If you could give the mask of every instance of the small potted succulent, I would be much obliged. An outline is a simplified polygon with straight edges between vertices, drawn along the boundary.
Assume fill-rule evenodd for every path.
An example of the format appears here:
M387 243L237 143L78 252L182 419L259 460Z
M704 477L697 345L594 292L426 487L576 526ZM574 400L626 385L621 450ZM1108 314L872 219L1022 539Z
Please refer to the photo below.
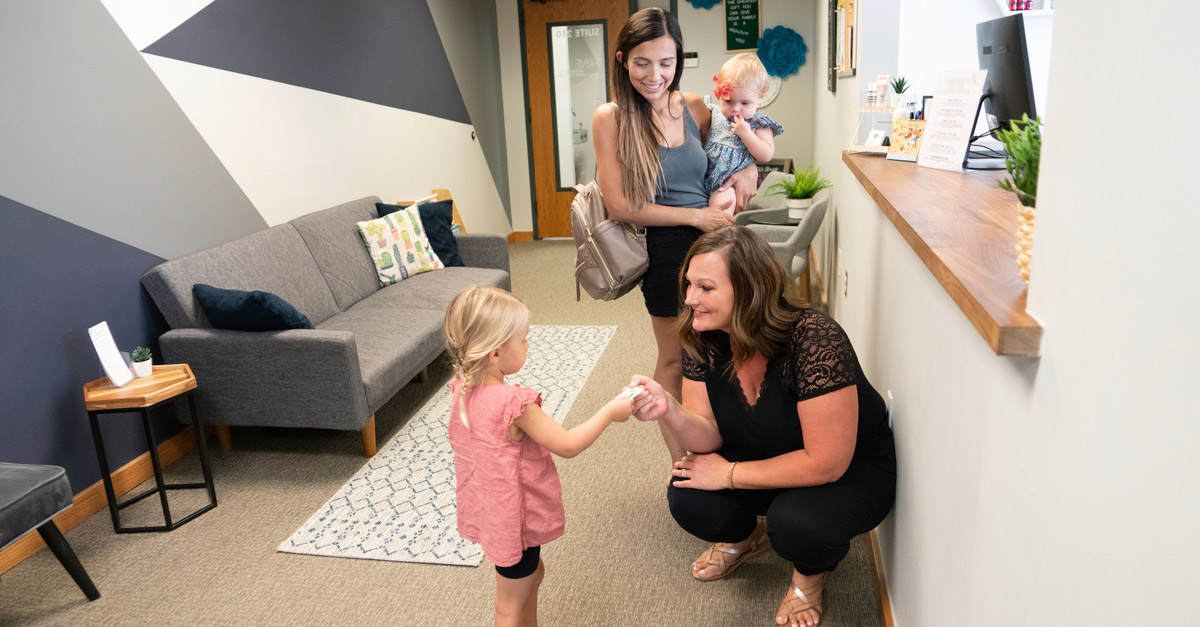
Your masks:
M131 353L132 365L134 373L137 377L149 377L152 373L152 355L150 349L143 346L139 346Z
M1013 121L1009 129L997 131L996 136L1004 145L1006 152L1006 169L1011 177L997 181L1000 187L1015 194L1022 205L1018 215L1017 250L1018 273L1025 282L1029 281L1034 223L1036 214L1036 199L1041 146L1042 121L1040 117L1031 120L1026 113L1020 121Z
M782 194L786 196L786 202L789 218L800 218L811 205L813 197L822 190L832 187L832 183L828 179L821 176L819 166L811 164L803 170L796 171L791 178L785 178L775 183L765 191L763 195L775 195Z
M907 103L907 99L903 95L910 85L906 79L902 76L897 76L890 81L890 85L894 92L892 99L892 107L899 107L903 103Z

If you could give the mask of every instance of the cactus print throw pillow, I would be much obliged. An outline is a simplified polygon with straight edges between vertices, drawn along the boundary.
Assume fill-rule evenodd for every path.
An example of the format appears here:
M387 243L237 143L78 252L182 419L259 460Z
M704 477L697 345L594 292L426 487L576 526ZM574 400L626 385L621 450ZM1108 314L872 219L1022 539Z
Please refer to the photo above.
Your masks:
M390 285L421 273L440 269L445 267L431 246L416 208L409 207L374 220L358 222L357 227L363 241L375 264L378 278L382 286Z

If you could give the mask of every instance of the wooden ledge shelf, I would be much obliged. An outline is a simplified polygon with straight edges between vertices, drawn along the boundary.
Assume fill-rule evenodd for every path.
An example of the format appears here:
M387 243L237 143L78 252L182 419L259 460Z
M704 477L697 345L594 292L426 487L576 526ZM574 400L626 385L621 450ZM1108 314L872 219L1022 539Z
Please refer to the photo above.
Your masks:
M1014 195L999 188L995 182L1006 174L1003 170L955 172L919 167L915 163L890 161L879 157L843 151L843 161L998 356L1039 356L1043 328L1026 310L1027 286L1018 275L1015 252L1018 204Z

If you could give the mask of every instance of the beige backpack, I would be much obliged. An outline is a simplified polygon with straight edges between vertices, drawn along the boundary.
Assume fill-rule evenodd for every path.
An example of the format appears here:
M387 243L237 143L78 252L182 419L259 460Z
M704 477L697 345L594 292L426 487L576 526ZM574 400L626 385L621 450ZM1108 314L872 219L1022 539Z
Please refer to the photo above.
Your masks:
M571 225L577 253L575 269L577 302L580 298L580 285L592 297L599 300L613 300L627 293L639 284L649 262L647 250L645 229L609 218L601 194L600 186L594 180L589 183L575 186L576 194L571 206Z

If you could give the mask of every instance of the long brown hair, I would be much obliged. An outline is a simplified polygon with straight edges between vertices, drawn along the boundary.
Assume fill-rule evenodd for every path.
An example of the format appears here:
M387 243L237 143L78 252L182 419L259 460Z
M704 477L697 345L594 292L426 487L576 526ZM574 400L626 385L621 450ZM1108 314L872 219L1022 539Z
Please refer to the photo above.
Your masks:
M674 77L667 90L668 106L678 88L683 68L683 45L682 36L677 20L670 13L659 8L647 8L633 14L619 33L612 63L611 90L616 107L615 116L617 127L617 153L622 173L622 192L631 210L637 210L653 200L661 175L658 146L665 140L654 124L650 103L634 89L626 64L631 50L641 44L668 35L674 40L676 51L676 64Z
M734 302L729 336L733 354L728 375L756 355L763 355L769 362L790 337L795 323L804 308L798 290L766 242L747 227L730 225L703 234L689 249L682 266L679 280L680 302L685 301L688 284L686 273L693 258L700 254L719 252L725 262L733 290ZM711 332L698 332L693 329L693 311L685 305L680 312L677 330L682 347L695 359L702 360L701 350L713 347Z

